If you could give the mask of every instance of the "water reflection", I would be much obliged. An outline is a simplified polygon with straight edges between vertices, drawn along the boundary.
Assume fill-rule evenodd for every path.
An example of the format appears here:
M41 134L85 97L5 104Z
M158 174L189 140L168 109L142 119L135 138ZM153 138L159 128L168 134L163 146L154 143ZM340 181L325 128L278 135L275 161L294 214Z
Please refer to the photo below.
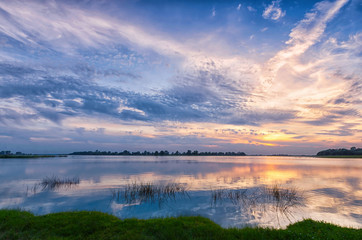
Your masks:
M131 184L127 184L124 188L118 189L111 189L112 195L112 200L119 202L123 202L128 205L141 204L150 202L153 203L158 203L159 207L166 202L170 200L176 201L176 199L190 197L187 191L187 185L178 183L155 184L150 182L146 183L139 183L135 182Z
M93 156L73 156L66 158L34 159L0 159L0 208L20 208L32 211L37 214L74 210L96 210L111 213L121 218L135 217L144 218L183 215L200 215L208 217L225 227L230 226L258 225L279 227L309 217L318 220L323 220L346 226L362 227L362 197L361 182L362 159L327 159L284 157L167 157ZM189 197L177 197L176 201L165 201L161 207L151 201L140 201L140 199L130 202L112 197L112 191L122 190L134 182L143 183L151 183L165 186L170 183L186 186ZM274 186L279 186L281 190L296 188L303 193L302 201L277 202L275 196L269 192L269 197L260 197L261 193L266 193ZM79 177L76 188L63 188L61 184L56 188L43 191L41 185L35 192L32 187L42 182L48 176L55 176L61 180ZM227 198L216 204L211 204L212 194L217 190L224 191ZM255 205L251 204L256 196L258 200ZM278 192L293 197L292 193Z
M278 216L285 217L291 223L294 216L293 211L294 208L304 205L305 199L302 192L293 187L289 188L284 188L279 185L274 185L274 186L254 188L250 189L223 189L213 190L211 193L211 203L214 207L220 204L225 204L225 201L229 201L236 206L242 207L245 212L253 213L258 212L262 214L273 212L276 216L280 226L280 217Z

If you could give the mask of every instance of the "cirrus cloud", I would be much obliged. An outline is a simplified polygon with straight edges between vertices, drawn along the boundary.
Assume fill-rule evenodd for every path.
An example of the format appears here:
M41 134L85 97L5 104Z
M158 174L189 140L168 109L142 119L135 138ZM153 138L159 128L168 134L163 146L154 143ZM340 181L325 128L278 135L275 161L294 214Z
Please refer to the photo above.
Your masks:
M272 1L272 3L265 8L262 15L264 19L270 19L275 21L280 19L281 18L285 16L286 12L281 9L280 4L281 0L276 0L278 1Z

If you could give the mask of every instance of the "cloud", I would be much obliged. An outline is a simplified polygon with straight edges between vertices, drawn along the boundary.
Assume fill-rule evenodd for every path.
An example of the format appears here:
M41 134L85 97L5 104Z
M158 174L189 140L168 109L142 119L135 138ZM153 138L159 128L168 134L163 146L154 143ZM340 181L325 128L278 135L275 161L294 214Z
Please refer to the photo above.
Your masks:
M338 118L338 116L334 115L327 115L329 116L324 116L320 118L315 120L309 120L304 122L308 124L310 125L317 126L322 126L331 125L333 123L337 122Z
M98 48L109 45L122 43L129 46L135 46L147 49L151 49L159 53L175 56L183 53L187 54L190 51L181 44L157 33L150 33L141 28L126 22L111 18L98 12L83 9L60 2L46 2L42 3L35 1L13 1L6 3L0 1L0 23L2 27L0 32L21 44L45 50L49 48L53 48L65 54L76 54L78 48ZM215 14L215 8L213 8L213 14Z
M337 104L350 103L347 101L343 98L339 98L334 100L334 104Z
M247 6L247 8L249 11L250 12L256 12L257 10L251 6Z
M289 35L290 39L286 43L291 46L296 46L297 53L301 53L305 51L309 47L315 43L318 38L322 35L325 29L327 24L349 0L340 0L333 3L325 1L320 2L316 4L313 10L305 15L306 18L299 22L297 26L293 29Z
M358 137L358 134L362 133L362 129L358 129L359 123L342 123L338 128L331 130L325 130L315 133L318 135L337 136L342 136L340 137L348 136L352 136L357 135Z
M285 16L286 12L281 10L280 5L281 0L276 0L278 1L272 1L272 3L265 8L262 15L264 19L278 20L283 17Z
M64 119L80 116L103 116L124 121L156 122L161 121L198 122L230 123L238 125L259 125L265 122L282 122L294 118L296 113L276 110L262 110L254 109L251 114L249 107L244 104L250 96L248 93L244 92L245 86L239 86L231 82L219 68L211 67L207 69L200 69L196 74L180 76L183 80L176 85L159 91L155 94L151 94L129 91L101 86L95 82L87 80L96 71L86 66L72 68L74 76L64 75L62 71L50 73L43 71L38 71L18 63L9 63L1 65L5 67L0 74L0 78L7 75L12 69L17 69L25 74L11 75L11 81L1 82L0 98L4 100L9 99L15 99L22 104L22 108L34 114L57 124L62 124ZM10 110L17 112L19 118L22 113L9 105Z
M25 75L33 74L34 73L38 71L36 70L25 66L19 67L21 66L17 66L4 62L2 63L0 63L0 75L2 75L8 77L21 77Z
M157 30L157 24L125 21L122 16L113 17L105 12L64 2L12 1L0 4L0 42L5 44L0 50L0 124L3 129L16 130L34 128L38 131L23 135L38 140L48 132L54 131L67 138L83 130L94 141L117 144L117 137L106 140L110 136L121 136L133 132L134 138L122 138L145 144L150 141L166 140L161 136L180 136L191 135L204 145L209 138L213 145L224 146L233 142L248 144L271 144L274 140L262 139L263 135L280 135L285 138L277 143L282 145L300 138L311 143L313 137L324 140L331 136L349 136L352 142L361 139L357 124L362 124L360 115L361 70L361 33L346 34L333 31L328 26L334 27L333 20L348 1L343 0L332 2L323 1L316 4L290 32L289 38L281 49L271 48L269 52L277 52L270 59L254 60L268 55L247 54L225 40L224 30L192 33L186 31L184 36L178 39L171 31L161 27ZM258 131L248 135L256 137L241 140L240 136L233 138L225 133L216 137L207 131L224 127L235 133L246 126L252 126ZM280 7L280 1L273 1L263 12L271 19L280 19L285 12ZM235 36L265 41L249 33L241 36L232 31ZM266 27L257 25L255 34L266 31ZM343 123L356 125L345 130L341 129ZM90 129L104 128L103 133L94 133ZM274 44L271 37L262 44ZM203 14L210 17L210 6ZM189 127L174 129L173 124ZM86 137L79 137L76 141L86 141ZM199 130L200 125L210 130ZM249 5L248 11L257 11ZM90 118L95 122L91 128ZM251 46L256 41L247 41ZM49 138L56 139L51 133Z
M167 120L186 121L220 121L219 115L234 108L236 103L232 100L225 100L215 91L222 86L225 95L232 91L238 91L233 87L224 83L223 76L216 73L203 71L198 74L197 79L202 82L210 81L206 86L201 85L195 78L186 78L184 84L169 88L152 95L99 86L92 81L88 81L89 75L75 67L73 77L54 72L51 74L46 72L34 70L17 63L6 63L1 73L0 77L7 76L11 70L18 69L20 74L11 75L11 81L1 82L0 98L4 100L9 99L16 99L22 103L22 107L39 116L59 124L65 118L76 116L99 114L126 121L163 121Z
M2 107L1 109L0 107L0 122L5 125L18 124L24 124L29 121L32 120L36 120L40 118L34 113L21 113L17 111L7 108Z
M196 66L205 59L234 61L235 55L231 45L225 42L215 34L208 32L198 34L198 37L190 38L186 41L180 40L166 33L156 30L152 24L136 24L110 16L101 11L96 11L91 8L81 8L71 4L59 1L41 3L37 1L12 1L7 4L0 2L0 26L0 33L13 42L14 52L3 49L0 53L4 52L7 57L19 56L13 53L15 52L33 60L35 52L39 59L48 59L52 56L51 62L57 57L61 59L67 58L71 61L76 61L80 58L97 61L98 64L104 64L101 60L121 63L124 68L141 67L143 65L151 65L164 60L165 65L171 63L180 68L184 68ZM244 63L237 63L247 69L251 64L249 59L239 57ZM211 14L216 15L216 10L213 6ZM133 71L122 71L127 74ZM93 69L97 74L99 69ZM58 64L64 64L63 60Z
M296 119L296 112L291 110L292 111L288 111L280 109L268 109L268 110L261 111L263 110L255 111L245 112L241 114L234 114L231 121L227 123L230 123L228 124L241 125L252 125L256 126L260 125L264 123L282 123L292 119Z
M287 46L286 48L280 51L272 58L268 61L267 66L268 71L264 77L265 84L269 84L273 82L275 78L278 71L285 65L295 60L295 58L300 56L308 50L312 46L317 42L322 35L325 29L327 24L349 0L341 0L334 3L328 2L321 2L316 4L312 10L312 11L306 14L304 19L299 22L296 27L292 29L289 40L286 42Z
M240 4L238 4L237 8L238 12L241 8L243 6Z
M212 17L215 17L216 15L216 10L214 6L212 9Z

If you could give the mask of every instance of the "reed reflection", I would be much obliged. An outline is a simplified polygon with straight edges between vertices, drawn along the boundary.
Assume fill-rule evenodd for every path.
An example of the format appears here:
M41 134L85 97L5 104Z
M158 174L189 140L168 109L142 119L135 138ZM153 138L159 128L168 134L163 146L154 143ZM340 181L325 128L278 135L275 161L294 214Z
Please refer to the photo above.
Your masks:
M128 184L123 188L119 189L111 189L112 199L118 202L122 202L132 205L136 203L139 204L150 202L153 203L157 202L160 208L163 203L164 203L170 200L176 201L177 198L186 198L191 199L187 191L187 185L178 183L157 184L149 182L145 183L141 182L142 183L132 182L134 183Z
M275 213L280 226L279 216L287 218L291 224L292 222L294 208L305 205L305 198L302 191L294 187L283 187L279 185L274 185L272 186L265 186L257 188L243 189L220 189L211 191L211 205L216 206L231 202L232 204L241 208L243 212L255 214L257 212L260 214Z

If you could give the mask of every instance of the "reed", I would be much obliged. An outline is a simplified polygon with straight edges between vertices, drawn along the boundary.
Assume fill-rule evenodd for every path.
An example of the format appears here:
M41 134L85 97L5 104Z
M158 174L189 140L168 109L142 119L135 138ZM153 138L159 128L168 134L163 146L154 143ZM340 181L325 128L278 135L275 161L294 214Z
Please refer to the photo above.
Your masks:
M116 189L111 189L112 199L125 202L127 204L152 202L151 203L157 202L161 204L169 200L176 200L177 197L189 197L187 192L187 188L185 184L178 183L156 184L150 182L142 183L132 182L134 183L127 184L124 188Z
M60 189L61 188L69 188L74 187L74 186L79 184L80 183L80 179L78 177L68 178L60 178L56 176L52 176L50 177L46 177L41 181L40 186L41 186L43 191L46 190L51 190L51 191Z
M266 187L262 190L267 198L268 201L277 213L281 213L284 216L291 222L292 222L290 218L293 216L291 209L295 207L303 205L305 199L302 191L298 191L298 189L294 187L286 188L280 187L282 186L275 184L277 185L275 185L271 187ZM278 217L278 221L279 223L279 219Z
M297 189L298 188L292 187L286 188L276 184L276 185L250 189L220 189L211 191L211 205L214 206L221 204L228 201L235 205L241 206L247 210L252 211L258 210L263 213L271 210L277 213L278 223L279 221L279 214L281 214L287 218L291 222L292 213L291 208L303 205L305 199L302 192Z
M211 190L211 199L212 205L216 206L218 202L222 202L224 200L229 200L234 204L239 204L240 202L245 203L245 202L247 198L246 193L247 193L247 189L239 189L233 190L229 189L219 189L217 190Z

